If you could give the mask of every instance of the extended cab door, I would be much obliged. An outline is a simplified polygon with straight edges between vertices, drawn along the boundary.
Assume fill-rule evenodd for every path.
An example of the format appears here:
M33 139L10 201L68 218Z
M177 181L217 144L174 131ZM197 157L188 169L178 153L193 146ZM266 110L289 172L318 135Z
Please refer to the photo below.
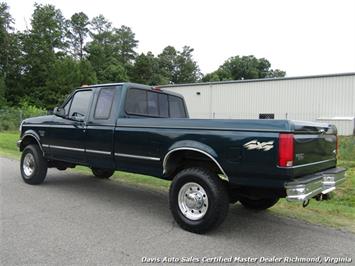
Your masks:
M115 132L115 157L118 168L127 171L142 173L158 176L162 174L162 162L164 153L172 142L165 132L165 129L157 127L149 127L149 121L156 120L166 120L163 118L185 118L187 115L183 100L176 96L170 95L160 91L136 88L129 88L125 100L124 110L126 117L118 119Z
M118 108L121 92L121 86L106 86L101 88L96 89L96 93L87 125L86 148L86 155L89 165L93 167L113 169L115 166L113 157L114 133L115 122L117 118Z
M49 141L51 156L55 159L69 162L86 164L85 151L86 123L88 118L89 108L91 104L93 92L90 88L85 90L78 90L63 107L66 113L66 118L55 116L50 128L50 143Z

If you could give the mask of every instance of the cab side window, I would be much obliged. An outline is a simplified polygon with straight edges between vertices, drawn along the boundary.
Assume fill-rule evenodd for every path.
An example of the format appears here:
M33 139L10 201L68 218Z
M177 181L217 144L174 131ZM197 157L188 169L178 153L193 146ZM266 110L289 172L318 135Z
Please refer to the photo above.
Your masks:
M99 93L98 97L94 114L94 118L97 119L109 119L109 118L111 114L112 105L114 100L115 92L116 89L114 87L110 88L102 88Z
M137 115L147 115L147 95L145 90L133 89L129 89L128 92L126 100L126 112L130 114Z
M185 107L182 99L178 97L168 95L164 93L140 89L129 89L126 100L126 105L125 109L127 114L144 116L153 117L163 117L182 118L186 117Z
M169 117L169 113L168 96L165 94L161 94L160 92L158 100L159 101L158 105L159 107L159 111L160 117Z
M169 109L170 117L173 118L185 118L186 116L185 107L182 99L178 97L169 95Z
M159 116L159 108L158 97L158 93L148 92L147 93L147 107L148 115L153 116Z
M72 116L81 117L87 117L88 111L88 109L92 95L92 91L90 90L86 90L84 91L80 91L76 92L71 101L71 104L69 112L69 117L74 117Z

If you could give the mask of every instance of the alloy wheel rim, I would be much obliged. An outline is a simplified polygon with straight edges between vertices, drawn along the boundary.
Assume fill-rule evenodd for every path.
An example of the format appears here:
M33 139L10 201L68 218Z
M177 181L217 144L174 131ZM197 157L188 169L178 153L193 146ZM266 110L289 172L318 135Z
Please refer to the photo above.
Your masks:
M208 208L208 197L206 192L202 186L194 182L190 182L185 184L180 188L178 196L178 202L179 208L182 214L187 218L191 220L198 220L204 217L207 212Z
M34 157L31 153L27 153L24 158L22 168L23 166L23 170L26 176L29 177L32 175L35 169L35 162Z

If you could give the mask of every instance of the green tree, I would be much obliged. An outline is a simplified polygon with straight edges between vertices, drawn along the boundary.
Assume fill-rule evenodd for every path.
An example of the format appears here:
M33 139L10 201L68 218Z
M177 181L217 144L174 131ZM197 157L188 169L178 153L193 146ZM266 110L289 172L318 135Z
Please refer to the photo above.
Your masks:
M184 46L181 52L178 52L177 62L178 70L178 74L177 78L176 83L191 83L200 80L201 76L202 76L198 65L196 61L193 60L192 53L194 49L188 46Z
M84 85L95 84L97 83L97 78L96 73L89 60L83 59L84 60L80 60L79 64L80 76L80 85Z
M6 70L8 63L9 51L9 39L10 31L13 30L12 25L14 21L12 17L9 12L9 6L5 3L0 3L0 73L1 73L6 76Z
M5 97L8 103L12 105L18 104L26 93L26 84L24 80L24 74L23 76L25 70L23 48L23 33L10 33L8 37L7 62L6 70L4 74L5 88Z
M112 23L107 20L104 16L100 14L92 19L91 24L92 30L91 32L92 36L99 40L98 35L103 35L106 33L110 32L112 29Z
M5 102L12 104L17 103L19 99L23 93L22 82L21 84L23 68L22 54L22 47L20 38L19 38L21 34L13 32L13 26L14 21L12 17L9 12L9 6L5 3L0 3L0 72L1 94L0 98L1 104L5 104Z
M51 107L53 103L53 96L57 93L52 91L47 86L48 80L58 59L64 57L67 44L64 39L66 30L65 20L60 10L51 5L45 5L35 4L35 8L31 20L31 29L26 31L23 37L24 67L24 77L27 89L29 87L28 95L30 101L46 107Z
M88 17L85 13L81 12L72 15L70 20L68 22L68 41L70 46L70 50L73 56L82 60L84 55L84 46L85 40L91 31L89 30L90 22Z
M100 83L128 81L128 66L127 66L134 57L134 47L128 44L134 44L130 38L130 40L124 40L125 36L128 38L134 37L134 33L129 33L130 29L126 27L119 29L112 28L110 22L101 15L92 19L92 41L87 44L85 48L88 54L88 59L96 72L97 78Z
M7 71L9 52L8 54L9 42L9 30L12 30L12 26L13 20L9 12L9 8L7 4L5 3L0 3L0 108L4 106L6 102L5 96L6 90L5 79Z
M157 56L150 52L137 55L136 50L138 43L131 28L124 26L116 28L102 15L97 16L90 20L87 15L82 12L74 13L69 20L65 19L60 10L51 5L35 4L31 20L30 28L22 32L13 32L13 19L9 11L9 7L6 3L0 2L0 105L17 105L24 101L28 104L46 108L51 108L57 104L74 88L86 84L126 81L130 80L135 82L153 85L172 83L189 83L199 81L201 76L198 64L193 58L193 49L186 45L180 51L169 45ZM264 58L257 58L253 56L234 56L225 61L217 70L204 76L204 81L282 77L287 73L278 69L272 69L269 61Z
M267 78L274 77L282 77L286 75L286 72L279 70L274 70L270 68L271 66L270 62L264 58L259 59L252 55L248 56L236 56L232 57L227 60L215 71L204 76L202 80L205 81L215 81L249 79Z
M118 29L114 29L114 32L112 36L113 40L112 41L116 44L117 54L119 60L123 65L129 64L135 59L136 55L136 53L134 49L137 47L138 42L135 38L135 35L129 27L123 25Z
M108 64L107 65L105 69L104 68L103 74L101 77L101 82L104 83L119 82L128 81L129 79L127 73L127 71L123 65L118 62L112 62Z
M142 53L136 57L134 65L131 70L130 77L131 81L144 84L153 85L165 84L168 83L168 80L164 79L160 72L159 63L158 58L154 56L154 54L150 52L146 54Z
M200 79L201 75L197 62L193 60L192 55L193 49L188 46L184 46L182 51L177 51L173 46L168 46L163 49L162 53L158 55L159 63L160 70L163 77L170 82L175 83L189 83L198 81Z
M169 83L176 83L177 79L177 53L176 49L172 46L168 46L163 49L163 51L158 56L160 71L162 75L163 76L164 76Z
M4 106L6 105L5 93L6 89L4 77L2 76L0 76L0 109Z
M286 72L282 70L278 69L271 69L266 76L268 78L284 77L286 76Z

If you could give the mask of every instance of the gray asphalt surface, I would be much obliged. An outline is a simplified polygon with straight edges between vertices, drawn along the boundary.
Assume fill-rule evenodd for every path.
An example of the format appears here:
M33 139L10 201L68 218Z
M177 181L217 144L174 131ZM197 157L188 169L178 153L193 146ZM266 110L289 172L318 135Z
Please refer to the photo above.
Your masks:
M275 216L269 212L256 213L245 210L239 205L231 206L227 219L220 228L206 235L197 235L182 230L175 224L168 207L168 194L164 191L158 191L107 180L99 180L89 176L66 171L49 170L45 183L39 186L29 186L21 180L18 161L0 158L0 265L7 265L133 265L141 265L143 257L159 259L166 257L183 258L193 257L202 261L204 257L231 257L256 258L260 261L260 257L322 257L349 257L355 259L355 235L350 233L310 224L296 220Z

